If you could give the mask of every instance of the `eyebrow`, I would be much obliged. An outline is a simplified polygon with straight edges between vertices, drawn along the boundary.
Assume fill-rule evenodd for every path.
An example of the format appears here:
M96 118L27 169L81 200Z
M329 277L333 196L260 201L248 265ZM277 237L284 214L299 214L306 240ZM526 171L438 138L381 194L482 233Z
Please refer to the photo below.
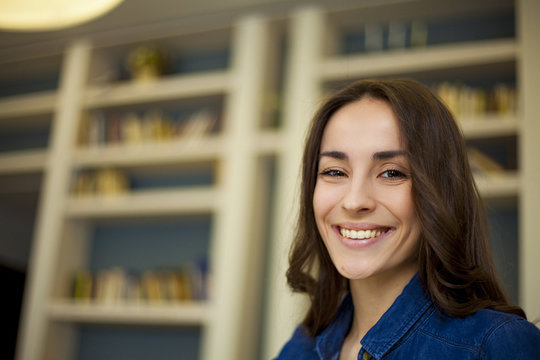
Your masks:
M389 150L387 151L382 151L373 153L371 157L373 161L378 161L391 159L397 157L406 155L405 151L401 150ZM347 160L348 156L344 152L338 151L327 151L320 153L319 158L324 157L330 157L339 160Z
M321 153L320 152L319 158L326 157L328 157L340 160L344 160L348 159L348 157L345 153L338 151L326 151Z
M377 152L372 155L372 160L377 161L390 159L401 156L405 156L405 151L401 150L391 150L389 151L385 151Z

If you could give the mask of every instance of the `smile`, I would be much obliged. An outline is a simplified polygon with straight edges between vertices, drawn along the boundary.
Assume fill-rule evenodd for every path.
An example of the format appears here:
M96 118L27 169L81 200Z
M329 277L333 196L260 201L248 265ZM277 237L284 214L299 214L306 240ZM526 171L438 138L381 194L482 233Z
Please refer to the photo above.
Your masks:
M345 238L356 240L360 240L371 239L378 237L382 234L384 234L390 230L390 228L381 228L373 229L357 230L340 227L338 232Z

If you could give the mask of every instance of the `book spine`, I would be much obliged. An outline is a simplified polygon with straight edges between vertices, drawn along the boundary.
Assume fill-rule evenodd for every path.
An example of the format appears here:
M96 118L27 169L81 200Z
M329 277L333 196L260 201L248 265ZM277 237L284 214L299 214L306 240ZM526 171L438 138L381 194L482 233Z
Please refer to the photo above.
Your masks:
M78 270L74 275L73 298L79 301L92 301L103 304L115 304L123 302L166 303L178 303L188 301L203 301L209 298L209 273L206 259L186 264L177 269L153 269L140 272L130 271L120 267L105 269L92 273L85 269Z

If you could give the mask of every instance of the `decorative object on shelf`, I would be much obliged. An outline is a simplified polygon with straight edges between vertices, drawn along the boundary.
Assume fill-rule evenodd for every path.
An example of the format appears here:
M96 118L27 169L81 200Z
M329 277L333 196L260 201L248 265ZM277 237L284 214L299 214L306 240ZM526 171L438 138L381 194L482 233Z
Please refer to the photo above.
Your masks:
M407 46L407 24L403 22L397 21L393 21L389 23L388 30L388 49L405 49Z
M99 195L113 195L125 193L129 190L129 181L126 175L118 169L103 168L105 169L91 170L82 170L77 173L74 178L74 192L76 196Z
M477 149L469 146L467 150L470 164L472 170L475 175L490 177L502 175L506 172L503 166L489 156Z
M88 270L84 269L81 269L76 272L74 281L73 294L73 298L79 301L83 302L87 302L91 299L92 295L92 276Z
M372 52L381 51L385 49L384 39L385 31L384 27L380 24L366 24L364 28L365 38L365 48L367 52Z
M128 55L127 60L127 67L132 79L136 81L145 81L154 80L164 74L166 65L166 56L162 49L155 46L147 45L134 48Z
M342 34L342 41L344 41L344 51L346 54L351 53L360 53L364 52L369 53L396 50L401 50L414 47L425 47L427 43L427 27L425 23L420 21L389 21L391 22L371 23L366 24L359 28L347 29Z
M181 128L180 132L180 136L187 138L199 138L208 134L212 131L217 121L217 119L214 113L207 109L203 109L199 111L192 114Z
M419 21L412 21L411 23L410 42L410 46L414 48L425 47L427 44L428 31L425 22Z
M490 11L465 17L451 15L447 17L430 19L420 15L409 20L387 20L365 19L356 23L347 25L342 28L340 36L343 43L342 54L363 53L386 51L391 51L395 49L407 49L422 48L442 45L495 40L515 37L514 12L506 10Z

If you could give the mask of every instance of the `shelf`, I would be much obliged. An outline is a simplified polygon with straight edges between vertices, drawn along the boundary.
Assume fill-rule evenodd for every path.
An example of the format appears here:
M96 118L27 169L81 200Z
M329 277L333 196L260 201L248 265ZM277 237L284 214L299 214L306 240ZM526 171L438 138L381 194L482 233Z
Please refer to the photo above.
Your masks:
M49 92L45 92L26 95L8 97L4 98L0 98L0 118L5 118L32 115L50 112L53 112L55 108L57 100L57 94L54 90Z
M482 138L517 135L519 134L521 125L517 117L512 115L502 116L492 115L494 116L488 116L477 118L458 117L460 126L466 138Z
M68 201L66 212L69 217L76 218L100 218L160 215L211 213L216 209L219 201L217 190L208 187L204 188L191 188L185 189L141 191L132 193L113 195L75 197L71 197Z
M264 130L259 133L258 139L256 144L259 154L264 155L271 155L278 154L283 148L283 134L278 130Z
M399 50L367 54L332 57L322 62L319 72L322 80L342 80L365 76L398 74L449 68L463 66L468 66L501 62L515 59L518 51L516 40L493 40L491 41L474 42L452 45L443 45L414 49Z
M224 139L221 135L214 136L191 138L182 138L175 140L161 142L133 144L119 144L78 148L74 153L73 164L80 167L101 166L128 166L153 165L160 164L218 160L223 156ZM264 130L259 133L256 145L258 153L262 155L272 155L278 153L282 147L282 140L280 130Z
M48 154L46 150L23 150L21 151L11 152L3 154L0 154L0 174L13 174L33 172L40 172L45 170Z
M107 304L83 303L72 300L55 300L48 306L49 316L55 321L81 323L104 324L160 325L202 325L206 323L207 316L208 304L201 302L172 303L140 304L127 302L118 304Z
M222 139L218 136L186 138L164 142L129 144L119 144L78 148L74 154L73 163L78 166L119 166L173 163L193 161L203 161L216 159L221 156L223 145Z
M181 98L190 98L211 95L221 94L228 90L232 86L231 75L226 71L210 72L212 73L183 75L162 78L155 81L141 82L133 82L118 84L108 86L92 87L87 89L83 104L88 108L115 106L139 103L169 100Z
M520 191L520 176L515 172L507 172L499 174L495 174L487 176L475 176L475 181L482 197L487 199L491 199L509 197L515 197L519 195Z

